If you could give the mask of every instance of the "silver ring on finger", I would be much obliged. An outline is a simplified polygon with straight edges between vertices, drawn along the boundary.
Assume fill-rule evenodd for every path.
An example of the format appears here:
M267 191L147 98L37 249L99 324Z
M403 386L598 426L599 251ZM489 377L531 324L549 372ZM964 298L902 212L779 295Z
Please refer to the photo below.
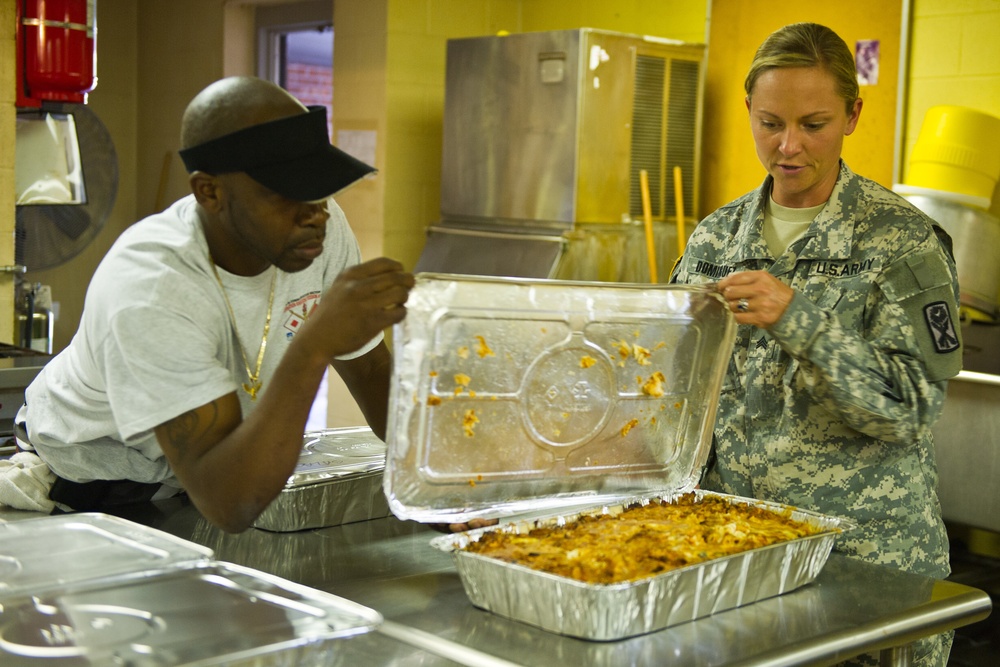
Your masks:
M750 308L748 298L742 298L738 300L736 309L740 312L744 313L748 312Z

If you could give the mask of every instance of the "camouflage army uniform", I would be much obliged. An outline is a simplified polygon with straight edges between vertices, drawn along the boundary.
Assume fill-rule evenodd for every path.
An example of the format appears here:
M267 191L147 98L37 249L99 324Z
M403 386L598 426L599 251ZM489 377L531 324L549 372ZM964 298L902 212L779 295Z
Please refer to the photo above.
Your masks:
M781 320L768 331L748 325L739 326L734 351L721 393L715 432L715 458L702 483L708 489L781 502L855 520L859 527L839 538L836 548L852 557L938 578L949 575L949 547L936 490L938 482L930 427L942 411L947 379L960 371L962 353L957 319L958 285L948 237L928 217L885 188L853 173L842 161L838 181L827 204L808 229L777 261L771 256L762 234L764 211L772 181L714 212L695 229L672 278L679 283L705 283L737 271L766 270L796 291Z

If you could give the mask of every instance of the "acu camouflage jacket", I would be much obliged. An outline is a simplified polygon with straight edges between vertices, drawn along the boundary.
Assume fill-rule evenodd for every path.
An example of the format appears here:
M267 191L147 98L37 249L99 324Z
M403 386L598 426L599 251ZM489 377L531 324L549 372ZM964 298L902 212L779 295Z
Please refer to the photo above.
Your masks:
M781 320L768 331L748 325L741 325L721 393L715 428L715 456L702 485L724 492L776 501L853 519L860 527L842 536L836 547L854 557L936 577L948 575L948 544L936 491L938 481L930 427L942 411L947 379L960 371L962 354L958 318L958 284L948 236L932 220L896 194L852 172L843 162L831 199L806 232L777 259L771 256L762 234L764 210L772 182L769 175L761 187L712 213L695 229L672 278L677 283L713 282L734 271L766 270L796 290L795 296Z

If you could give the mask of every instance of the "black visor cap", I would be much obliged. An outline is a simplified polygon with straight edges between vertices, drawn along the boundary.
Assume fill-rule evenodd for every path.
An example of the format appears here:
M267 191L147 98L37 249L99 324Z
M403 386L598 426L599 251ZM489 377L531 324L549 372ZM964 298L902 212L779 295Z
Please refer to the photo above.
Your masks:
M310 106L308 113L298 114L246 128L180 151L180 155L188 172L201 171L211 174L243 172L259 183L285 197L297 201L318 201L337 193L377 170L329 143L325 106Z

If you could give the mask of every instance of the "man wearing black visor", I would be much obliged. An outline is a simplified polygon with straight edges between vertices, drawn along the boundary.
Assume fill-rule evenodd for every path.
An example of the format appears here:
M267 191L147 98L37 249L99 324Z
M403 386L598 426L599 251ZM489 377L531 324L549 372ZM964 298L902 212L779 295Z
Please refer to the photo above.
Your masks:
M330 145L324 108L307 108L278 86L252 77L231 77L212 84L194 98L183 117L181 156L188 170L192 194L127 229L104 258L90 283L80 327L71 344L48 363L26 392L26 402L16 418L19 448L35 452L57 476L49 496L60 510L105 510L116 504L161 498L184 489L206 519L227 531L244 531L280 492L297 464L309 411L328 364L341 375L376 435L385 438L391 360L381 332L405 317L404 305L414 277L386 257L362 263L357 243L333 195L374 170Z

